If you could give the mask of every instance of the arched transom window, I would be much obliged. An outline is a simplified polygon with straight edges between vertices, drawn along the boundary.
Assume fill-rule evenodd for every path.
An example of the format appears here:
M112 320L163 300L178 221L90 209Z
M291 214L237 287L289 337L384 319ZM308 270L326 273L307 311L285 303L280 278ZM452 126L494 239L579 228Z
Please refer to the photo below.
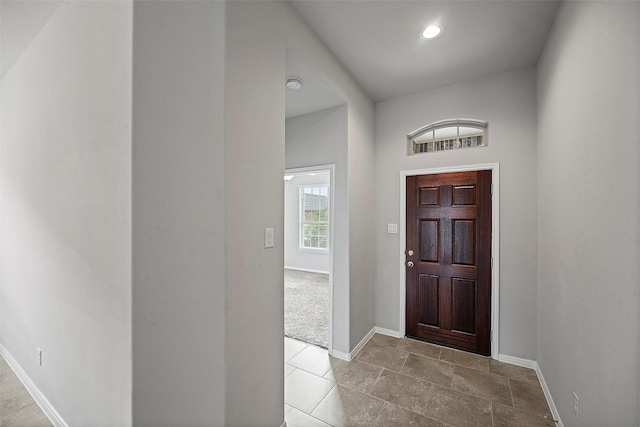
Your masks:
M488 122L479 120L469 119L449 119L432 123L418 129L407 135L407 154L412 155L422 153L444 151L483 146L487 146L487 138Z

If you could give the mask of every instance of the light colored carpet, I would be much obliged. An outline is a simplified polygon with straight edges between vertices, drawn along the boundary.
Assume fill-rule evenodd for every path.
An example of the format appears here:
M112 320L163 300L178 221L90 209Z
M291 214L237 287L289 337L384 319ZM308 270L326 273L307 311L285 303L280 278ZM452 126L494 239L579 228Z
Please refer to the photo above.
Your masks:
M284 276L285 280L285 298L284 302L285 312L285 336L299 340L325 348L328 348L328 323L329 301L329 274L303 272L295 270L285 269Z

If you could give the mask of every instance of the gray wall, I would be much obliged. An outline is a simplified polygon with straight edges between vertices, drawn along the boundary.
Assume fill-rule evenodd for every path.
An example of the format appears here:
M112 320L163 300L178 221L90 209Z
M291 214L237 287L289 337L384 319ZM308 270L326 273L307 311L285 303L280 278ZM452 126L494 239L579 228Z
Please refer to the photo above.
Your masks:
M64 2L2 79L2 279L2 344L70 425L130 425L131 421L131 202L132 3L128 2ZM36 346L43 350L43 366L37 365Z
M350 349L356 347L375 325L374 302L375 298L374 283L374 270L371 265L374 258L374 236L375 184L375 108L367 98L355 97L349 100L348 125L348 154L349 212L350 242L349 251L350 286Z
M400 171L496 162L500 162L500 354L536 360L536 98L535 69L530 68L479 79L430 91L407 96L377 104L377 140L375 187L376 201L374 234L376 239L375 276L376 293L375 312L377 326L397 331L399 327L399 297L401 264L399 234L387 234L387 223L400 223ZM416 155L408 157L406 153L406 135L416 129L433 122L451 118L472 118L489 121L488 147Z
M133 202L133 423L140 426L185 425L221 425L225 423L225 242L225 167L225 110L224 97L225 11L223 2L190 2L155 1L134 3Z
M538 85L539 166L538 177L539 224L538 317L538 360L565 426L639 426L638 372L640 356L640 288L638 283L640 251L640 147L637 142L640 131L640 26L640 2L565 2L561 6L539 66ZM580 421L574 419L572 395L574 391L579 395Z
M2 107L4 103L2 79L0 77L0 346L3 342L3 321L2 323L3 315L3 296L2 298L3 290L2 270L3 260L3 252L2 248L3 234L2 230L3 218L3 178L2 157L3 145L2 141L4 137L3 128L3 120ZM2 28L2 6L0 3L0 35Z
M235 426L254 425L277 426L283 422L284 408L283 360L284 356L283 331L284 318L283 235L284 202L283 183L285 148L285 23L281 3L258 2L231 2L227 3L226 86L226 165L234 165L226 170L227 263L226 358L227 397L226 402L226 425ZM275 227L275 248L264 249L264 227Z
M288 268L326 273L328 274L330 270L330 253L310 250L301 250L299 246L300 236L300 186L317 185L325 185L330 186L330 172L319 173L313 176L305 174L296 174L289 180L284 182L285 203L284 214L284 266ZM330 224L334 219L330 218ZM330 187L330 196L332 192Z

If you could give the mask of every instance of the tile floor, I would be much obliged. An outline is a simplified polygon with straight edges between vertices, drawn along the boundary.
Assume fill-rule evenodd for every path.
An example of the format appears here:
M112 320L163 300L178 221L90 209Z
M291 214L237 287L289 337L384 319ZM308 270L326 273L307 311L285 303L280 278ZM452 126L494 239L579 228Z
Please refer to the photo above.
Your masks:
M450 426L525 427L554 427L554 423L537 376L533 370L503 363L484 357L405 338L401 339L375 334L351 363L328 356L326 350L285 337L285 416L288 427L369 426L375 427L398 426L444 427ZM0 426L48 426L52 425L2 357L0 357Z
M8 365L4 359L0 355L0 426L5 427L13 426L28 427L53 426L52 424Z
M375 334L351 363L328 356L327 351L305 343L285 338L285 417L288 427L343 426L415 426L436 427L459 426L516 427L551 427L555 425L535 371L476 355L405 338L401 339Z

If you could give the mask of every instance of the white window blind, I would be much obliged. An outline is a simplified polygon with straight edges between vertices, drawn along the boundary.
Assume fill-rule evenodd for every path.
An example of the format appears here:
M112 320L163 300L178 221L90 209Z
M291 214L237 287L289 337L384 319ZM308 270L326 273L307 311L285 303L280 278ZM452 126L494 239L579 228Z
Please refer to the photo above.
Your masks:
M300 198L300 214L299 245L300 249L305 250L328 252L329 246L329 186L324 185L299 186Z

